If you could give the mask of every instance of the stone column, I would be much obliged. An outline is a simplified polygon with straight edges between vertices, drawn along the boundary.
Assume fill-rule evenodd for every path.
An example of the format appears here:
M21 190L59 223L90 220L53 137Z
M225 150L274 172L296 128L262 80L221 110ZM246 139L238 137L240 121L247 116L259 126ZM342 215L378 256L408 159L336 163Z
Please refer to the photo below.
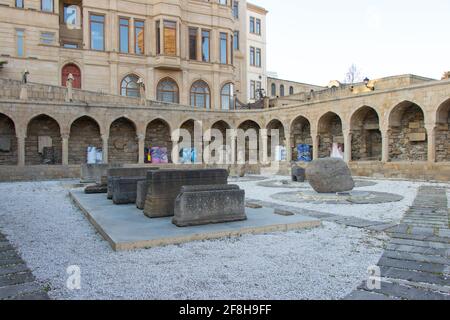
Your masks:
M62 165L68 165L69 163L69 134L64 134L61 136L62 140Z
M138 164L143 164L146 162L144 161L145 155L145 135L141 134L139 134L137 135L138 143L138 149L139 147L138 153L139 155Z
M426 126L427 133L428 149L428 162L433 163L437 162L436 161L436 126L434 125L428 125L430 126Z
M381 131L382 139L382 162L386 163L387 162L389 161L389 131L387 130L383 130Z
M312 132L311 135L313 142L313 160L315 160L319 158L319 144L320 134L319 136L316 132Z
M25 166L25 143L26 137L24 136L17 136L18 152L18 166Z
M285 138L286 156L287 162L290 163L292 162L292 147L291 134L290 130L286 129L285 132Z
M344 132L343 130L344 138L344 161L348 163L349 162L351 161L352 155L352 134L350 130L345 130Z
M103 153L103 162L104 164L108 164L108 157L109 139L109 135L102 135L102 139L103 145L102 149Z
M265 164L269 163L274 160L274 154L275 150L271 150L272 154L270 158L268 156L268 134L267 129L261 129L260 132L260 144L259 157L259 161L261 164Z
M179 151L180 153L179 144L179 137L172 137L171 142L172 140L172 163L177 164L179 164Z
M229 158L230 163L228 163L232 165L236 164L236 153L237 155L236 147L237 143L236 142L237 137L234 133L230 135L230 160Z

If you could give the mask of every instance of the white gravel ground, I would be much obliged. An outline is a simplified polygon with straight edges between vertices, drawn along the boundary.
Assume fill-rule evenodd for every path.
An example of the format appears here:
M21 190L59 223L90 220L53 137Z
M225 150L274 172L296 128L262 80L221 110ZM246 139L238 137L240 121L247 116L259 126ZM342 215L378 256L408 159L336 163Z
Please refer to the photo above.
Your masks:
M377 263L382 253L382 246L388 238L379 234L371 234L361 229L349 228L326 222L322 228L303 231L254 236L250 235L236 239L196 242L182 245L119 253L113 252L109 246L93 228L77 208L73 206L60 182L42 182L38 183L0 183L2 198L0 205L0 225L2 230L17 247L37 278L51 287L50 296L57 299L267 299L337 299L346 296L365 278L367 267ZM82 290L69 291L65 285L67 277L66 268L71 265L80 265ZM409 202L415 189L401 184L402 190L407 190ZM247 190L250 197L256 197L259 192L252 187Z
M307 209L347 216L353 216L374 221L389 222L399 222L407 209L413 202L417 194L418 188L422 185L427 185L427 183L405 181L383 180L374 180L379 184L369 187L359 188L356 190L362 190L384 192L392 193L401 195L405 198L399 202L380 204L369 204L365 205L359 204L340 205L332 204L319 204L285 202L273 199L271 195L282 192L292 192L296 189L267 188L256 185L259 182L243 182L237 184L246 190L246 197L257 200L267 201ZM275 179L287 179L287 177L280 176L276 176ZM448 184L434 184L448 187Z

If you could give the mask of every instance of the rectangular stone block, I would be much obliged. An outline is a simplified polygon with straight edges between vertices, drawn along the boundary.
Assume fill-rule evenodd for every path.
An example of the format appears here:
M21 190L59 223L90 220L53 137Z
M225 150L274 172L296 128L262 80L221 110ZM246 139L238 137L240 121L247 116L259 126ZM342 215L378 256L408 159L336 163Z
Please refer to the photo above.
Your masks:
M410 133L408 136L409 141L414 142L421 142L426 141L426 133Z
M148 217L153 218L174 216L175 201L183 186L214 185L226 185L228 182L228 172L224 169L196 169L192 170L167 170L151 171L147 173L147 183L148 187L144 210L144 214Z
M112 199L113 197L113 178L116 177L145 177L148 171L159 170L159 168L153 167L137 167L133 168L112 168L107 170L107 195L108 199Z
M82 164L80 170L81 178L81 182L84 183L101 183L101 180L102 176L106 176L107 174L108 169L112 167L117 167L121 165L99 164Z
M205 186L186 186L182 187L180 193L175 201L175 211L173 220L173 224L179 227L183 227L201 225L230 222L235 221L242 221L247 219L245 212L245 190L240 190L237 185L207 185Z
M140 181L145 181L146 177L142 176L143 177L113 177L113 202L118 205L125 204L132 204L136 203L137 193L137 183Z
M148 187L147 186L147 181L145 180L143 181L138 181L137 185L137 189L136 206L138 209L143 210L145 206L145 201L147 194Z

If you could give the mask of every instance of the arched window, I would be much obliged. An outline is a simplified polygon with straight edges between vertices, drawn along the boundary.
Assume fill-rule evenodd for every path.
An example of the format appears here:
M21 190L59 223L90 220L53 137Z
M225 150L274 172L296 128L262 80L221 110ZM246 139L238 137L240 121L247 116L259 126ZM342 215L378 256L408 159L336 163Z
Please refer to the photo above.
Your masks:
M159 101L171 103L179 103L179 91L178 86L175 81L169 78L166 78L161 80L158 84L157 89L157 100Z
M121 85L121 94L122 96L133 97L140 97L139 86L138 82L139 78L135 75L128 75L122 80Z
M289 91L289 95L293 95L294 94L294 90L293 86L290 86Z
M284 85L280 85L280 96L283 96L281 97L285 96L285 89Z
M200 80L195 82L194 83L191 88L190 95L191 106L201 108L210 109L210 90L208 85L204 81Z
M234 85L231 83L227 83L222 87L221 92L221 107L223 110L227 110L234 109Z
M272 83L271 88L271 93L272 97L275 97L276 95L276 87L275 83Z
M62 68L61 80L62 86L66 86L66 84L69 74L73 74L74 80L72 84L72 87L77 89L81 89L81 72L77 65L71 63L66 65Z

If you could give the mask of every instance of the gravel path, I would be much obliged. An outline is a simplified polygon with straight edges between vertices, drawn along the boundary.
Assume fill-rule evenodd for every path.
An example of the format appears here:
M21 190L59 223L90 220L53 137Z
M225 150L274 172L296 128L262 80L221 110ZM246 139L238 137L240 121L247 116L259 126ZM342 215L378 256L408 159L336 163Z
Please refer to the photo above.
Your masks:
M289 202L288 205L306 209L313 210L346 216L351 216L374 221L389 222L398 223L408 208L412 203L417 194L418 188L422 185L428 185L425 183L404 181L382 180L377 180L377 185L368 187L358 188L357 191L371 191L392 193L400 195L404 197L403 201L398 202L378 204L342 204L338 205L332 204L327 204L295 203ZM285 202L271 198L273 194L285 192L293 192L291 188L286 189L278 188L270 188L258 186L256 182L243 182L237 184L246 189L246 195L248 198L276 203L282 204L286 204ZM277 179L286 179L289 177L277 176ZM439 184L448 187L448 184Z
M379 234L370 234L364 230L324 223L323 227L305 231L253 236L249 235L236 239L196 242L182 245L120 253L113 252L107 243L95 231L81 213L72 204L61 182L41 182L37 183L0 183L2 198L0 205L0 228L17 247L20 253L37 278L50 286L49 297L57 299L286 299L337 299L345 297L364 279L367 267L377 262L383 251L382 247L387 238ZM71 291L66 288L66 268L71 265L81 266L81 290Z

